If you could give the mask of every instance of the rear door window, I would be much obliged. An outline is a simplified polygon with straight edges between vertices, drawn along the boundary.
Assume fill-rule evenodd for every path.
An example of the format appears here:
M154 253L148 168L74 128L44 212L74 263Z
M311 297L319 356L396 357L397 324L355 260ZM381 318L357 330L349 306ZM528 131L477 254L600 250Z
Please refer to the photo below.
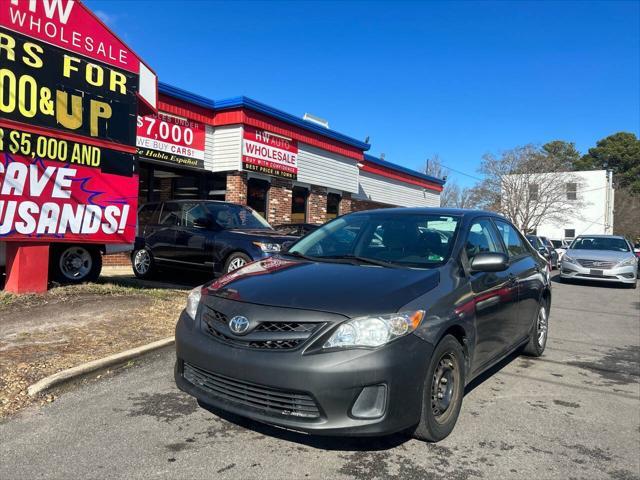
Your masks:
M160 224L164 226L175 226L180 225L181 210L180 205L172 202L168 202L163 205L162 211L160 217Z
M138 213L138 222L139 226L143 227L147 225L157 224L159 219L159 204L146 204L141 207Z

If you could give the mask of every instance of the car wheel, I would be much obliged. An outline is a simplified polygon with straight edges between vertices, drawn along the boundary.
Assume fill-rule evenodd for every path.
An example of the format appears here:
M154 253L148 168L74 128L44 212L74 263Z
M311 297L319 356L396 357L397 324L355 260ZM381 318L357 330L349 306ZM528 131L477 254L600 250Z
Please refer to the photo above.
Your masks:
M250 257L243 253L239 252L235 252L230 255L227 259L224 266L224 273L228 273L235 270L241 268L252 261Z
M102 266L102 255L98 248L80 245L65 245L61 246L55 246L50 257L50 268L51 278L55 281L62 284L78 284L86 282L93 282L97 280L100 274Z
M131 256L132 268L136 277L143 279L150 279L156 272L155 262L151 251L146 248L142 248L133 251Z
M523 353L529 356L538 357L542 355L545 349L548 336L548 310L546 301L543 301L539 308L537 316L531 331L529 341L523 349Z
M449 435L455 426L460 410L464 393L465 380L464 353L461 345L456 338L450 335L446 335L435 348L432 356L424 383L420 421L412 433L415 438L432 442L440 441Z

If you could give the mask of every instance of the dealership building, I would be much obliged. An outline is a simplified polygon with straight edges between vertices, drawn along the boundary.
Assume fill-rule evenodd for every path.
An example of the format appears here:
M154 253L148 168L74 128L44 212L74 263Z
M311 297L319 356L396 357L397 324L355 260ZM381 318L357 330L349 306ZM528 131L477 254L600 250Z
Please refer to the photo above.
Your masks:
M307 116L300 118L246 97L238 97L225 100L212 100L166 84L159 84L159 115L139 118L137 136L139 160L139 203L173 199L201 199L224 200L250 206L274 225L286 223L322 223L336 216L359 210L393 206L439 206L444 181L366 154L371 145L330 129L324 121Z

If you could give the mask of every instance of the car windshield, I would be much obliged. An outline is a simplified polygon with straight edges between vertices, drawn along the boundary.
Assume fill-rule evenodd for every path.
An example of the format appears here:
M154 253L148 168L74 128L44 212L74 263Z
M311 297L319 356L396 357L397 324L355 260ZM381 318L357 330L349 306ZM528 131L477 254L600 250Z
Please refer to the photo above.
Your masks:
M341 217L326 224L303 238L289 250L289 254L311 257L327 261L344 259L383 266L399 266L419 268L432 268L445 263L449 257L458 232L459 218L451 216L399 213L386 213L369 214L363 213Z
M569 248L579 250L604 250L622 252L628 252L629 248L626 241L622 238L608 237L578 237Z
M206 207L215 222L221 227L225 229L241 229L245 230L252 229L272 229L269 223L255 211L247 207L233 204L228 204L206 203Z
M551 241L555 249L556 248L563 248L564 246L562 241L558 240L553 240Z

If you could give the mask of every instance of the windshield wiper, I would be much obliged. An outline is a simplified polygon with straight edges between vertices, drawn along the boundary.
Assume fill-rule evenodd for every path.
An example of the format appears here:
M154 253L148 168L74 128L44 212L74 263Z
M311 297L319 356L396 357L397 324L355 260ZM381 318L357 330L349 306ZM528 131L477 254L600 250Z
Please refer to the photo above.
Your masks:
M300 253L296 251L286 251L284 252L280 252L281 255L286 255L311 261L321 261L321 259L317 257L309 256Z
M343 255L326 256L321 258L334 259L342 259L350 261L356 261L362 263L384 267L397 268L403 268L402 266L388 261L380 260L348 254Z

